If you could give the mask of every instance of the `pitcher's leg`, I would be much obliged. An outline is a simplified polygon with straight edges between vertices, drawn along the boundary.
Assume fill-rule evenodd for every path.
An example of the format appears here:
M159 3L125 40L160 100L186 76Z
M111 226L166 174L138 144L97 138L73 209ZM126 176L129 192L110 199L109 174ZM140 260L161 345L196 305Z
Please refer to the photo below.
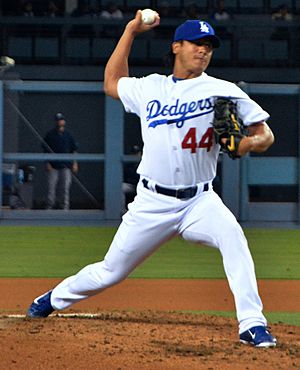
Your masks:
M70 277L61 282L52 292L51 301L52 306L56 309L64 309L81 300L94 295L113 285L118 283L127 277L131 271L160 246L165 241L175 234L172 228L172 221L169 225L165 224L159 225L157 218L154 218L155 222L151 227L150 222L139 225L134 225L135 222L128 213L124 218L125 220L120 226L108 251L103 261L86 266L76 275Z
M241 228L234 217L230 220L228 215L228 225L226 226L227 230L224 230L218 241L218 246L222 255L224 268L229 284L234 296L237 313L237 318L239 322L239 332L241 333L254 326L266 326L267 322L262 312L263 306L258 291L253 260L249 250L247 241Z
M212 192L204 195L202 203L195 207L186 218L186 223L187 227L183 230L182 235L185 239L196 242L201 242L218 247L222 255L224 268L231 290L234 296L240 333L254 326L266 325L266 320L262 312L262 303L258 293L257 285L253 261L248 246L247 241L241 228L233 215L227 208L216 194ZM190 220L197 220L197 213L202 213L200 218L198 214L198 221L193 222Z

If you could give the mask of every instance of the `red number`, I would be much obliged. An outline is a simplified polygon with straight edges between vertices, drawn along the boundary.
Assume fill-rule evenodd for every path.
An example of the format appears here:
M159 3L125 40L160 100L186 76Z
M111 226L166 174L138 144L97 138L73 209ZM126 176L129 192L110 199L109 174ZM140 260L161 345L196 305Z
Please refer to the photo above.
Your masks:
M199 148L207 148L207 152L209 152L212 145L213 137L213 128L208 128L204 135L202 137L199 144Z
M182 142L182 148L185 149L191 149L191 153L196 153L197 146L196 135L196 128L190 128L186 135L185 136Z
M208 128L204 135L202 137L199 143L199 145L197 145L196 132L196 128L190 128L186 135L185 136L182 142L182 148L185 149L190 149L192 154L193 153L197 153L196 152L197 147L202 148L206 148L208 153L210 151L213 141L213 128Z

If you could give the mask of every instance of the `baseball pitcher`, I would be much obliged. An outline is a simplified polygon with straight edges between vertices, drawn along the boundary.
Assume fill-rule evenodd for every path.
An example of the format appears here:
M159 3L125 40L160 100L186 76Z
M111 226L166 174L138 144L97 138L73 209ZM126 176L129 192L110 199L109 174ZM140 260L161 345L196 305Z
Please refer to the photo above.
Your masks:
M212 186L220 150L234 159L251 152L263 152L273 143L274 137L266 121L270 115L233 83L214 78L205 73L213 54L214 49L220 47L220 41L210 24L204 21L189 20L178 26L171 44L173 61L173 73L169 76L154 74L141 78L129 77L128 59L135 37L159 25L160 19L157 13L152 24L143 24L142 13L139 9L134 19L128 23L106 66L104 83L105 93L122 102L126 111L139 115L144 146L142 158L137 171L140 177L135 200L130 205L103 261L88 265L75 275L66 279L53 289L33 301L26 314L30 317L46 317L55 310L64 310L79 301L94 295L123 280L140 264L166 241L177 235L189 241L205 244L219 249L222 256L225 272L235 301L239 330L239 341L259 347L274 347L277 340L267 331L267 323L262 311L262 303L259 296L253 263L243 231L233 215L214 191Z

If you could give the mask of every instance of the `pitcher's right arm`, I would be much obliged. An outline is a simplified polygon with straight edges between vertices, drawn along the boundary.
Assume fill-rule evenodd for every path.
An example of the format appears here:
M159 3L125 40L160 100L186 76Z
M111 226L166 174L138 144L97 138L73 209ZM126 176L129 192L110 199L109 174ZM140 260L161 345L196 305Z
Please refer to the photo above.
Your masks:
M116 99L119 99L117 88L118 81L122 77L129 77L128 59L134 38L140 33L148 31L153 28L159 25L160 21L159 15L157 14L155 22L151 25L147 25L142 22L142 15L141 10L138 10L135 16L135 18L128 23L119 41L107 63L105 68L104 75L104 92L108 95Z

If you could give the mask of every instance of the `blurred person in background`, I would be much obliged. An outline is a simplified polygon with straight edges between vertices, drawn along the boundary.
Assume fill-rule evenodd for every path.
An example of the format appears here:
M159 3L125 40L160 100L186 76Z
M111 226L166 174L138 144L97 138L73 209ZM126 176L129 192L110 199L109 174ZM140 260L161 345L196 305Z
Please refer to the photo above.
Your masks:
M293 19L293 15L289 12L288 6L286 4L282 4L278 9L277 11L272 14L272 20L281 20L290 21Z
M221 39L230 38L232 37L232 35L228 30L226 26L222 25L221 26L222 22L224 22L228 21L233 18L232 14L226 9L225 1L223 0L217 0L216 5L216 6L213 10L210 17L215 23L215 29Z
M49 17L54 18L60 15L59 13L59 9L54 1L50 1L47 3L47 7L44 13L45 16Z
M191 19L200 19L201 17L200 10L197 4L195 3L191 3L185 8L184 9L182 15L184 18Z
M34 4L30 1L26 1L23 5L22 11L22 15L28 17L34 17L35 15L33 5Z
M106 7L101 11L100 16L100 18L107 20L122 20L124 17L122 10L118 8L116 4L112 2L111 2L106 5ZM105 37L113 38L115 37L119 37L121 30L119 23L114 24L116 25L105 25L103 29L103 30Z
M224 0L218 0L216 4L216 7L212 15L212 19L216 21L224 21L229 20L232 18L231 15L226 9Z
M159 14L163 17L167 18L168 17L174 17L174 15L175 15L173 10L170 6L170 3L168 1L164 1L160 3L160 7L158 8Z
M293 16L289 11L288 7L286 4L282 4L278 9L277 11L272 14L271 19L274 21L284 21L281 23L289 22L293 20ZM280 26L277 26L271 36L272 41L273 40L285 40L289 41L290 37L290 33L289 28L281 24Z
M171 4L167 1L162 1L158 9L159 14L163 17L167 19L168 18L173 18L177 16L179 12L179 8L169 5ZM163 28L156 28L153 30L155 37L159 38L170 39L172 36L174 31L174 27L170 25L168 26L165 25Z
M78 173L78 165L76 161L54 161L52 162L47 162L46 167L48 179L47 209L54 209L56 202L56 190L59 184L58 204L60 209L69 210L70 206L70 189L72 181L72 173ZM78 148L78 146L70 132L66 130L66 121L64 115L58 112L55 116L55 127L48 131L44 139L43 146L44 151L48 153L75 153Z
M105 9L100 13L100 17L104 18L105 19L116 19L120 20L124 18L123 12L119 9L115 3L111 2L109 3L108 3Z

